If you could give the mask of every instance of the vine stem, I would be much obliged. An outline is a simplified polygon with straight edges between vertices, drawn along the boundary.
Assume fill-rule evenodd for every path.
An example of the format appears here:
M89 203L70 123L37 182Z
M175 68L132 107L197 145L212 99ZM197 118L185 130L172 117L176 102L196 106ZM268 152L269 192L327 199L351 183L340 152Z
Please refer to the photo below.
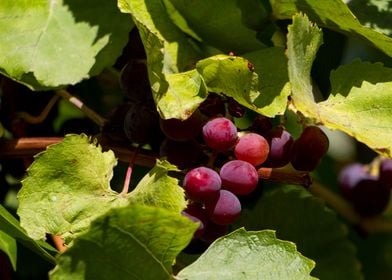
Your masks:
M62 97L82 111L85 115L93 121L99 126L101 127L106 123L106 119L102 117L97 113L93 110L84 104L81 100L76 97L72 95L67 91L63 89L60 89L56 91L56 95L57 94Z

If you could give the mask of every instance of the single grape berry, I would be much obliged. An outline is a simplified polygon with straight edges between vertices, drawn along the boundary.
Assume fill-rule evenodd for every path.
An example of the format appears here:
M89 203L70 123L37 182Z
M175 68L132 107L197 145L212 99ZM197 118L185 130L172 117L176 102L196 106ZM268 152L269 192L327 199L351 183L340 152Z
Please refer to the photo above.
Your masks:
M392 188L392 159L382 159L379 170L379 180L382 185L388 188Z
M273 167L282 167L286 165L290 162L292 149L294 142L293 138L288 131L281 127L276 127L278 128L274 128L267 132L265 137L269 144L270 151L267 159L264 166Z
M232 160L223 165L220 171L220 176L222 180L222 186L226 189L237 195L246 195L250 193L257 187L258 181L258 175L257 171L253 165L245 161L239 160Z
M234 194L229 191L225 190L220 190L219 195L216 199L205 204L208 215L213 222L220 225L227 225L231 224L240 216L241 210L241 204L238 198Z
M206 167L199 167L189 170L184 178L183 185L187 195L191 200L202 203L216 199L219 195L219 191L221 188L221 179L218 173L211 169Z
M187 206L187 208L181 213L185 216L189 218L193 221L199 223L199 227L198 228L194 234L193 238L197 238L201 237L205 230L205 228L208 222L208 218L206 210L205 210L201 204L196 203L192 203Z
M218 117L207 122L203 127L202 131L204 140L209 147L218 151L225 151L229 149L234 146L237 140L237 130L235 126L229 119L222 117Z
M368 173L363 164L357 163L353 163L346 166L340 171L338 179L338 184L343 196L348 199L351 200L353 191L356 186L361 180L368 179L372 179L373 177Z
M258 115L254 120L249 130L258 134L265 136L268 131L272 129L272 123L270 118L264 116Z
M269 152L269 145L266 139L262 136L255 133L249 133L240 137L234 149L234 153L237 159L245 161L255 166L257 166L265 162L268 156Z
M168 119L166 120L160 119L160 127L162 131L166 136L168 138L177 141L185 141L193 139L200 134L202 128L204 123L203 119L199 111L195 111L189 118L185 120L173 119Z
M351 200L357 212L363 216L372 216L380 214L385 210L389 202L390 198L390 194L391 190L381 185L377 178L375 177L370 179L364 179L358 182L355 186L353 190Z
M297 170L304 171L311 171L315 169L319 163L321 159L326 153L329 147L329 142L328 138L324 132L320 128L316 126L307 126L303 131L298 139L294 141L292 153L292 157L291 162L292 166Z

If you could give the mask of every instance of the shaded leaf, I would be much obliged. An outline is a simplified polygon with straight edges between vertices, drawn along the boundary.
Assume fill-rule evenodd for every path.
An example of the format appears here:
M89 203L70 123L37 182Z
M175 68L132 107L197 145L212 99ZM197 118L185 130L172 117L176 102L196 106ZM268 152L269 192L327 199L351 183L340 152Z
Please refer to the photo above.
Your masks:
M17 254L17 247L16 240L4 232L5 231L0 230L0 250L4 252L7 255L14 270L16 270Z
M226 280L231 279L235 280L248 279L316 279L309 275L315 264L313 261L303 256L297 251L294 243L277 239L273 230L267 230L255 232L246 230L241 228L217 240L193 263L179 272L176 278L180 280L203 279L207 280L212 279Z
M299 252L310 258L316 262L316 267L311 274L321 279L362 279L359 262L356 257L356 253L355 248L348 238L348 231L345 225L337 218L336 214L327 208L319 199L315 198L305 190L299 187L289 186L280 186L279 188L271 190L265 193L253 209L244 211L238 225L243 226L250 230L271 229L276 230L277 237L285 240L289 240L296 243Z
M74 0L56 1L23 1L3 0L0 4L0 51L0 72L36 90L48 88L53 88L70 84L75 84L86 78L99 73L106 67L112 65L121 52L128 39L128 33L133 25L129 18L118 11L115 1L78 1Z
M134 204L123 208L113 209L95 220L88 231L76 238L72 246L63 254L58 257L58 264L51 274L51 279L150 279L171 279L171 267L176 257L183 248L188 244L192 237L197 225L180 214L159 208Z
M303 12L314 22L321 26L344 34L348 36L362 40L369 44L378 48L386 54L392 57L392 39L385 35L362 25L343 1L339 0L320 1L318 0L270 0L274 16L279 19L288 19L298 12Z

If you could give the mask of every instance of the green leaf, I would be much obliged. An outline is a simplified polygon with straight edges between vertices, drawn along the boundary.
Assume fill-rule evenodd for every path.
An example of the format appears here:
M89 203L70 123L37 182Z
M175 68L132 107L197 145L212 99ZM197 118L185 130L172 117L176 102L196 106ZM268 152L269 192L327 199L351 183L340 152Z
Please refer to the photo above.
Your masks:
M58 87L70 84L74 84L99 73L106 67L112 65L121 52L128 39L128 33L133 25L129 18L119 12L114 1L78 1L74 0L60 1L23 1L3 0L0 4L0 53L0 72L36 90Z
M179 253L190 241L198 225L181 215L164 209L134 204L123 208L113 209L103 216L95 220L88 231L76 239L71 247L63 254L58 257L58 266L51 272L50 279L92 279L96 280L105 279L171 279L172 264Z
M28 236L23 228L20 226L18 221L0 204L0 227L3 233L6 234L10 237L15 239L24 246L28 248L44 259L52 263L55 263L55 259L47 252L55 253L58 251L47 243L40 241L35 241Z
M270 0L274 16L279 19L288 19L298 12L304 12L311 20L319 25L344 34L350 37L356 38L365 41L365 42L378 48L386 54L392 57L392 38L389 37L362 25L342 0L330 0L326 1L312 0ZM367 10L365 12L371 14L371 11Z
M315 264L313 261L303 256L297 251L294 243L277 239L274 231L268 230L253 232L248 232L243 228L235 231L215 241L194 263L180 271L176 279L182 280L203 279L203 280L216 279L222 280L261 279L316 279L309 275Z
M177 17L171 17L177 25L182 30L197 39L201 39L203 43L207 44L219 49L225 53L232 51L236 54L241 54L259 49L265 47L256 37L257 32L249 28L244 24L243 19L246 15L242 9L252 4L260 9L256 4L254 0L242 0L240 4L235 0L222 1L216 0L193 1L175 0L168 0L173 6L177 13ZM261 9L258 19L263 23L267 18L268 14ZM180 16L182 21L176 19Z
M332 129L338 129L347 133L381 154L392 157L392 145L389 140L392 134L392 69L384 67L380 64L363 63L358 61L340 67L331 74L332 92L328 99L317 104L314 100L310 75L311 67L318 48L321 43L321 31L310 23L306 17L294 16L293 25L289 27L288 43L289 75L292 88L292 101L298 111L315 122Z
M146 51L148 67L149 77L153 92L154 98L161 116L166 119L173 118L186 119L196 108L194 103L183 103L175 110L172 109L173 105L167 103L173 100L182 100L184 91L190 90L189 96L200 95L204 98L205 92L193 84L200 84L200 78L194 75L194 72L184 73L185 76L177 75L170 77L170 74L175 74L186 71L191 69L193 64L201 58L201 52L193 40L179 29L171 20L167 13L166 9L162 2L150 0L146 1L130 0L119 0L118 4L121 11L126 13L130 13L138 29ZM193 81L188 82L186 88L182 90L175 87L190 77ZM172 85L176 88L171 89Z
M0 250L4 252L9 258L9 259L14 270L16 271L17 253L17 247L16 240L4 232L5 231L0 230Z
M328 209L319 199L315 198L305 190L299 187L287 186L281 186L278 188L265 192L261 198L253 209L244 211L238 225L243 226L250 230L271 229L276 230L277 237L286 240L290 240L296 244L299 252L310 258L316 262L316 267L311 274L321 279L362 279L360 271L360 265L356 257L355 248L347 236L348 232L347 227L337 218L335 213Z
M389 0L369 0L365 1L357 0L353 0L348 3L350 9L364 26L375 29L375 30L388 36L392 36L392 7Z
M291 92L291 89L288 76L287 58L283 48L273 47L271 48L266 48L255 52L244 54L244 57L250 61L254 66L259 79L259 85L258 89L261 94L254 100L254 104L258 109L256 111L265 116L272 117L277 115L281 115L285 112L287 104L287 99Z
M112 208L123 206L136 202L168 209L177 213L185 207L184 190L178 186L178 181L167 176L168 170L174 170L172 166L167 163L158 163L156 167L151 170L136 188L134 192L124 195L111 190L109 183L113 175L113 168L117 162L112 151L102 152L102 148L85 135L67 135L62 142L48 147L46 151L37 155L33 164L29 167L27 176L22 182L22 188L18 194L19 202L18 213L20 217L22 226L33 239L44 239L46 233L56 234L64 237L68 241L81 232L87 229L93 219L105 213Z

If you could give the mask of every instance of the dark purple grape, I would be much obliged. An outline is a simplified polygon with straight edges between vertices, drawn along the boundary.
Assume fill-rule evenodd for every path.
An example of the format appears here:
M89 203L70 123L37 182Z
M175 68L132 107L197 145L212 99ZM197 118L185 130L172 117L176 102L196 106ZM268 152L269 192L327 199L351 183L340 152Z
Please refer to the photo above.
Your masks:
M203 127L203 138L207 145L211 148L218 151L225 151L229 149L234 146L237 141L237 130L234 124L229 119L222 117L218 117L207 122Z
M184 169L192 167L199 164L200 161L203 157L203 152L202 148L200 144L194 140L180 142L169 139L165 139L161 144L160 149L160 157L166 157L169 162L175 165L180 169Z
M390 198L390 194L391 190L381 185L377 178L375 177L371 179L364 179L358 182L353 189L351 201L353 204L357 212L363 216L372 216L380 214L385 210L389 202Z
M382 159L379 170L379 180L382 185L388 188L392 188L392 159Z
M220 190L219 195L216 199L205 204L206 209L209 216L212 222L216 224L223 225L228 225L232 223L239 218L241 211L241 204L238 198L234 194L229 191L225 190Z
M294 141L292 152L292 156L291 163L293 167L297 170L304 171L311 171L315 169L319 163L321 159L326 153L329 147L329 142L328 138L324 132L320 128L316 126L308 126L303 131L298 139Z
M234 99L230 97L228 99L228 111L231 116L239 118L243 117L246 111L246 108L240 104Z
M128 103L122 103L119 105L110 112L108 118L107 116L108 121L103 125L102 132L114 141L128 141L124 131L124 122L125 116L129 110L132 104Z
M128 111L125 116L123 126L124 132L126 136L130 141L135 142L141 144L149 143L153 139L155 139L157 134L159 130L159 117L157 111L153 108L147 106L143 104L131 103Z
M166 120L160 119L160 127L163 133L170 139L177 141L187 141L195 138L199 133L200 135L204 122L204 121L199 111L195 111L189 118L185 120L173 119L168 119Z
M184 188L188 197L194 201L202 203L216 199L219 195L219 192L221 188L221 179L218 173L211 169L206 167L199 167L188 171L184 178L183 185Z
M224 116L226 112L224 100L223 102L222 97L214 93L210 93L206 99L200 104L199 108L200 112L210 118L220 116Z
M220 171L220 176L222 180L222 186L226 189L237 195L246 195L250 193L257 187L258 181L258 175L257 171L253 165L245 161L239 160L232 160L223 165Z
M250 126L249 130L264 136L273 126L270 118L264 116L258 115L253 122L251 128Z
M198 238L203 234L205 230L205 226L206 226L208 222L208 218L206 210L205 210L201 204L196 203L192 203L187 206L187 208L181 213L185 216L189 218L194 221L199 223L199 227L198 228L194 234L193 238Z
M350 200L352 198L352 194L353 190L358 183L360 181L366 179L372 179L373 177L367 171L363 164L358 163L354 163L349 165L348 165L341 170L339 175L338 180L339 187L344 197Z
M385 210L390 198L390 189L382 185L377 177L370 174L362 164L355 163L347 166L340 172L338 180L340 189L344 197L351 201L357 212L363 216L372 216L380 214Z
M257 166L261 164L267 159L269 151L269 145L266 139L262 136L258 134L254 133L249 133L240 137L234 149L234 153L237 159L245 161L255 166Z
M288 131L281 127L277 127L272 129L266 133L266 138L269 144L270 150L268 157L264 165L270 167L282 167L286 165L290 162L292 149L294 142L293 138Z

